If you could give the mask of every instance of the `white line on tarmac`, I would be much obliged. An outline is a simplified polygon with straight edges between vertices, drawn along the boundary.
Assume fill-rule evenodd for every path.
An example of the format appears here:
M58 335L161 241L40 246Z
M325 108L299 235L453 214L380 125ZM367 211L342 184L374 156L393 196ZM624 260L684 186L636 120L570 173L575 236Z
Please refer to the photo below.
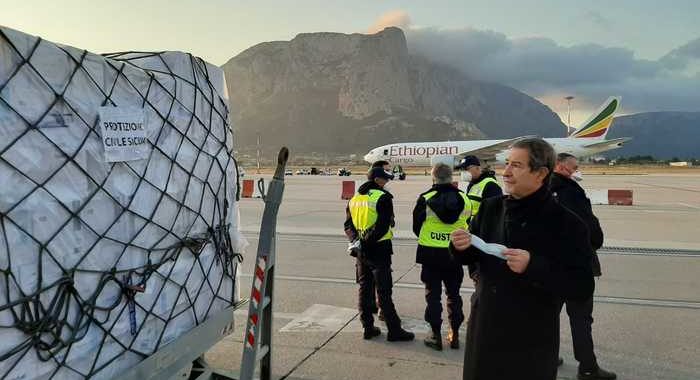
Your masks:
M700 210L700 207L681 202L677 202L677 204L688 207L693 209Z
M287 313L275 311L274 316L275 318L286 319L292 320L299 317L300 313ZM243 309L238 309L234 311L234 315L241 316L247 316L248 314L248 308L241 308Z
M654 299L632 298L608 296L594 296L595 302L602 303L625 305L642 306L652 306L669 308L700 309L700 302L689 301ZM325 283L348 284L355 285L356 281L351 279L337 278L300 276L277 275L274 278L285 280ZM417 289L424 289L424 284L400 283L394 284L394 287L400 288ZM459 293L466 294L470 294L474 292L474 288L461 287ZM252 277L252 275L246 274L241 274L242 277Z
M616 247L603 246L598 253L619 255L640 256L649 256L698 257L698 253L694 250L690 253L685 254L681 253L676 253L670 254L663 252L667 250L672 250L675 248L665 248L627 247ZM278 233L277 238L283 241L320 243L343 244L348 244L343 235L333 236L328 236L324 238L319 238L293 237L293 235L282 233ZM416 247L415 239L401 238L394 237L392 241L393 246L398 247ZM250 232L245 232L246 239L257 240L258 236L250 234ZM630 241L636 244L645 243L644 241ZM649 252L651 251L658 249L659 253ZM688 248L678 248L683 252ZM624 248L624 251L617 250L617 248ZM610 249L615 247L615 251Z
M279 319L290 320L290 322L279 330L279 332L334 332L342 326L335 326L339 323L342 325L349 321L351 322L343 329L343 332L361 332L363 329L360 320L350 320L354 316L349 316L339 319L334 317L334 311L343 311L352 310L353 315L357 312L353 309L349 309L330 305L313 305L301 313L287 313L274 311L273 315L275 319ZM417 334L427 334L430 330L428 323L423 320L401 316L402 324L403 328ZM234 311L234 315L244 317L248 316L248 310L239 309ZM319 306L325 306L325 313L320 314L312 309ZM450 328L446 320L443 324L443 330L446 331ZM464 325L459 329L462 334L466 334L466 327ZM314 324L309 322L317 322Z

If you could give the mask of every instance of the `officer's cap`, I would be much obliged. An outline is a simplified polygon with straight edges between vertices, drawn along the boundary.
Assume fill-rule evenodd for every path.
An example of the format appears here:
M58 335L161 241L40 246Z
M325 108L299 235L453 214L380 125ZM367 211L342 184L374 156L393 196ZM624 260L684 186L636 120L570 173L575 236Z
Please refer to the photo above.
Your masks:
M385 171L382 167L377 167L375 168L371 168L368 174L368 179L372 180L376 178L382 178L388 180L392 180L394 179L394 175L390 172L389 171Z
M455 168L456 169L466 169L470 166L480 166L480 162L478 158L477 157L472 155L468 155L463 158Z

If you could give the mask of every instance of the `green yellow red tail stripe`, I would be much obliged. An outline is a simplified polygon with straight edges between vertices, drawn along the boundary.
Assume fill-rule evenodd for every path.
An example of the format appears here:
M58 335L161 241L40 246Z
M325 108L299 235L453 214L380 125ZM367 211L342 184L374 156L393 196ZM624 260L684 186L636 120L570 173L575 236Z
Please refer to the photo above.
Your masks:
M570 137L575 138L592 138L604 136L610 127L613 121L614 114L619 105L619 98L614 97L607 100L607 104L603 106L600 112L589 120L580 128L573 133Z

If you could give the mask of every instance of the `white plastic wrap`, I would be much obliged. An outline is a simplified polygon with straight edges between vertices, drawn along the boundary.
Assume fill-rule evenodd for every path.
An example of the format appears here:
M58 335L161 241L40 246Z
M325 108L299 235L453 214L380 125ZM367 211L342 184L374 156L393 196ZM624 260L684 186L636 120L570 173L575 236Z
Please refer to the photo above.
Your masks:
M238 301L233 277L237 261L226 261L211 239L211 230L228 224L234 252L241 252L248 243L238 230L239 214L235 199L237 174L231 154L233 140L228 125L227 93L222 70L184 53L96 55L76 48L56 44L0 26L0 359L0 379L45 379L110 378L194 327L208 316ZM98 115L101 106L136 107L145 110L150 153L147 159L115 163L105 162ZM133 334L124 287L127 276L135 284L145 285L143 291L134 293L136 330ZM17 329L20 322L48 321L49 312L59 310L53 322L77 323L64 329L32 326ZM205 237L209 241L196 256L189 248L176 249L185 238ZM39 336L42 342L53 342L55 332L69 346L50 349L30 343ZM57 294L67 295L63 309L56 309ZM83 310L85 305L97 305L97 309Z

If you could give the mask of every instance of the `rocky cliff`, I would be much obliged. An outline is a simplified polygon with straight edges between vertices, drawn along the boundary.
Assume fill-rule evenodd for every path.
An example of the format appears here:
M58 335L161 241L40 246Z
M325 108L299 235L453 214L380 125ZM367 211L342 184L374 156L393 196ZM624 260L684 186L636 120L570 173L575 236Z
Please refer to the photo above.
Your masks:
M435 64L427 57L409 55L404 34L399 28L388 28L374 35L327 33L300 34L290 41L261 43L248 49L224 64L238 149L243 151L254 150L258 134L266 147L274 150L285 144L296 152L317 152L334 154L365 153L369 148L397 141L445 140L487 138L503 138L526 135L558 136L565 128L555 113L536 100L511 88L467 78L454 69Z
M625 137L634 138L621 148L605 153L609 157L628 157L638 155L650 155L658 159L670 159L674 158L683 159L700 158L700 116L700 112L649 112L617 117L615 119L613 125L606 138Z

